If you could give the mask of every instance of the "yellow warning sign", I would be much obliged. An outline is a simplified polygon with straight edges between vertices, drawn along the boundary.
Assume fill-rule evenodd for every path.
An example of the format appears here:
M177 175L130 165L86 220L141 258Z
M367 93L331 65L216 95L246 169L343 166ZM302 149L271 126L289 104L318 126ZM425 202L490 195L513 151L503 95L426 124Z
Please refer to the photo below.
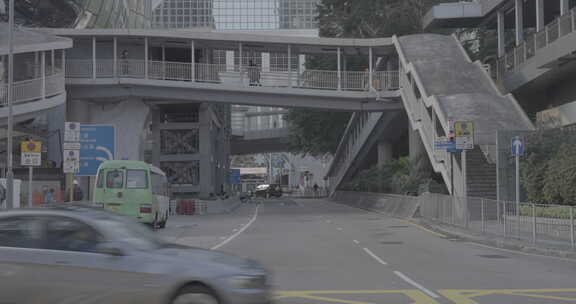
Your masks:
M21 152L26 153L31 153L29 152L36 153L41 153L42 149L42 143L38 141L25 141L21 143Z
M455 136L458 137L470 136L474 136L474 123L470 121L458 121L457 123L456 121L454 125L455 129Z

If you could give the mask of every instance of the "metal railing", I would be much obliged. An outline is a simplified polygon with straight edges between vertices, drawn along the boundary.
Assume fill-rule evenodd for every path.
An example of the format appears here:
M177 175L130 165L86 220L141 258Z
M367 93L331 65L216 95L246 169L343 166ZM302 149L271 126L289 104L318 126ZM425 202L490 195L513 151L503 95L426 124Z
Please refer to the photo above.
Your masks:
M541 31L535 33L527 37L524 42L512 49L496 61L496 67L492 67L497 71L496 75L496 79L500 80L506 72L512 72L516 71L526 63L530 59L536 55L538 51L548 46L562 37L575 31L576 29L576 8L573 8L565 14L557 18L544 27Z
M45 78L45 83L42 78L38 78L24 81L15 82L13 86L13 104L32 101L64 93L65 89L64 75L62 74L56 74ZM0 105L5 106L8 102L8 98L7 94L8 90L8 85L0 85Z
M523 242L561 248L575 248L575 219L576 211L574 206L550 205L527 203L520 203L468 197L464 198L439 194L425 193L420 198L420 204L421 216L428 221L454 226L474 232L501 237L515 239Z
M197 63L193 65L191 63L160 61L148 61L148 67L145 60L118 59L114 68L114 60L106 59L97 59L95 68L92 60L77 60L73 59L66 62L66 77L70 79L81 79L132 78L171 81L218 83L231 86L250 87L284 87L310 89L370 91L370 72L346 71L341 72L321 70L306 70L299 74L297 70L289 71L263 71L258 67L218 64ZM399 86L398 71L374 71L372 81L372 88L379 90L396 90Z

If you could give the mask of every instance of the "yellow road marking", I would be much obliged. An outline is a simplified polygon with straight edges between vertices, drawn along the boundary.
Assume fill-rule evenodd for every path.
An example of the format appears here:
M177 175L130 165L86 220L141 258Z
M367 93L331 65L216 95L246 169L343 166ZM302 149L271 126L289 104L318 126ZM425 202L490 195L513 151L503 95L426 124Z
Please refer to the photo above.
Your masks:
M505 295L536 298L552 300L576 302L576 295L572 297L549 295L551 293L576 293L576 289L489 289L485 290L439 290L438 292L455 303L462 304L480 304L473 298L489 295Z
M439 304L434 299L419 290L311 290L307 291L278 291L275 299L279 299L294 298L315 300L332 303L355 304L375 304L371 302L358 301L339 299L334 297L345 295L403 295L411 299L413 304Z

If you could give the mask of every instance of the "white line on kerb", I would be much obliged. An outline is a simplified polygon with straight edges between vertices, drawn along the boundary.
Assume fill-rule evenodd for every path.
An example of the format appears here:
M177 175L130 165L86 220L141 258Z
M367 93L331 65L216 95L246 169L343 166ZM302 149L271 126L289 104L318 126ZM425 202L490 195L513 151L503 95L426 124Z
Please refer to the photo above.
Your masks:
M356 240L353 240L354 243L358 245L360 244L360 242Z
M343 229L339 227L337 229L338 231L342 231Z
M253 216L249 222L239 230L235 233L217 245L209 249L213 250L216 250L222 247L237 237L247 229L255 222L257 218L260 206L259 204L256 208Z
M408 277L401 272L399 271L394 271L394 273L408 283L422 291L433 298L439 298L440 296L419 284Z
M370 250L371 249L365 248L363 248L364 251L374 259L378 262L382 264L382 265L386 265L388 264L384 261Z

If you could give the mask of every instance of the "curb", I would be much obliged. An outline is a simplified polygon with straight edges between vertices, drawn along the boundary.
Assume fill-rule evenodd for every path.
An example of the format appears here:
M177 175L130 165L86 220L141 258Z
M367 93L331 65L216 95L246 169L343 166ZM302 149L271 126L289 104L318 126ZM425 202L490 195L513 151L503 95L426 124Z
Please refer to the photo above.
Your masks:
M565 259L573 261L576 261L576 251L548 248L537 247L507 239L499 238L486 239L485 237L457 231L448 226L439 224L431 223L420 218L406 218L397 216L380 211L356 206L332 200L332 202L378 214L407 221L427 229L434 233L441 234L444 239L457 239L468 242L504 250L527 254Z
M496 237L489 239L485 236L477 235L459 231L455 231L452 227L440 224L431 223L422 219L417 219L413 218L408 220L440 234L445 234L447 239L458 239L491 247L522 253L566 259L576 261L576 251L566 250L551 248L545 248L526 244L521 242L508 239L504 239L500 237Z

